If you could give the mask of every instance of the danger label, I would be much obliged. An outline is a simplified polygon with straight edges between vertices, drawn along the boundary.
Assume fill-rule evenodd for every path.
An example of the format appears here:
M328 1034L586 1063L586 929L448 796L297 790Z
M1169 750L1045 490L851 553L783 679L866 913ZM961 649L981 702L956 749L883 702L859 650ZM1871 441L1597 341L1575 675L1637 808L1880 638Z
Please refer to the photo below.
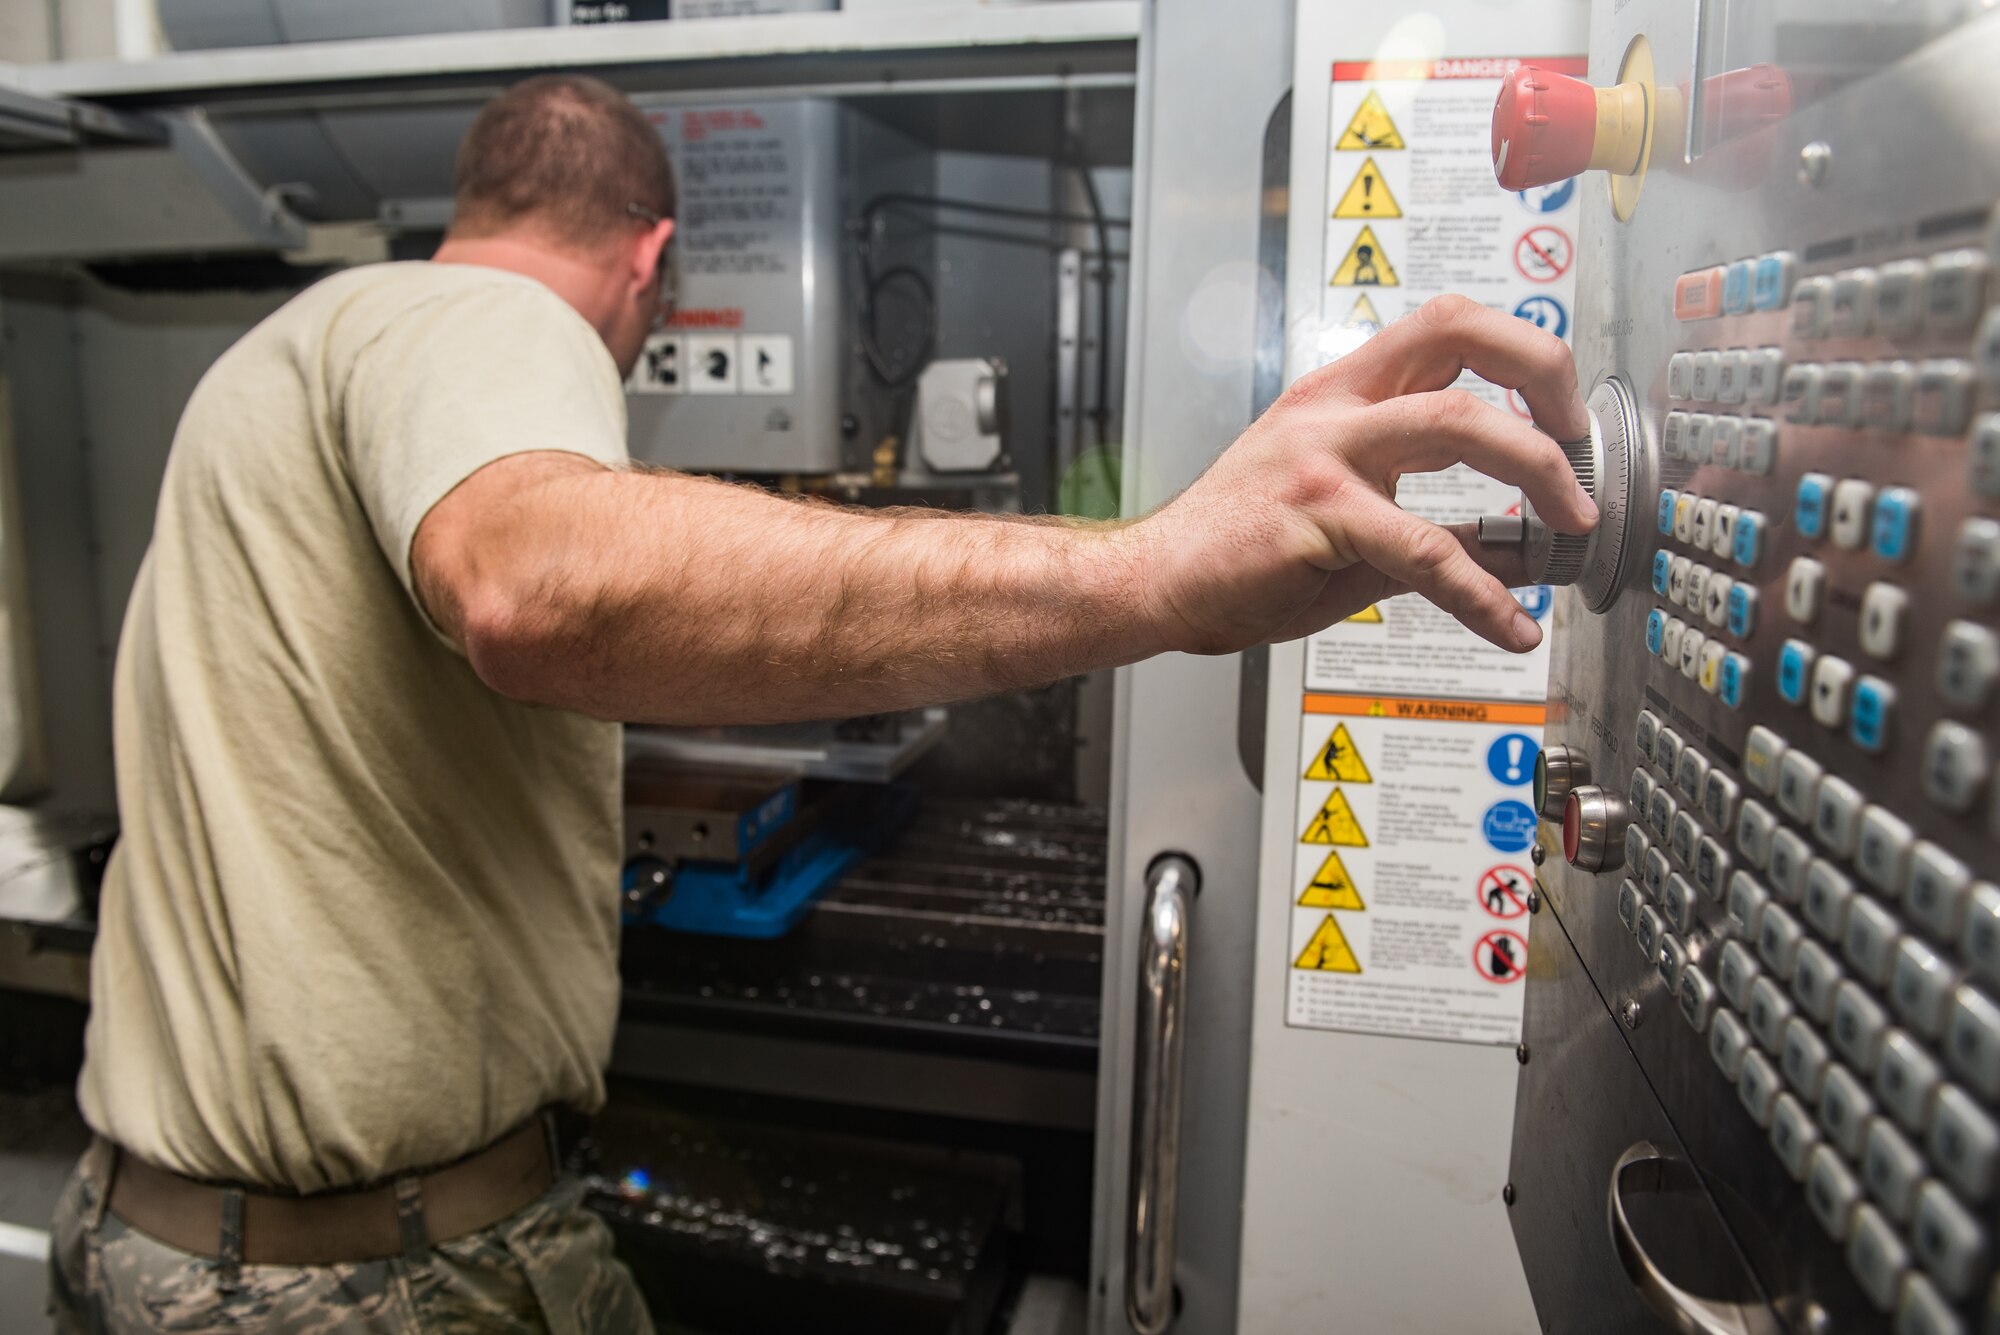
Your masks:
M1371 156L1365 160L1331 215L1336 219L1359 220L1402 217L1402 211L1390 190L1375 157Z
M1525 869L1510 864L1491 868L1480 877L1475 894L1486 913L1496 918L1509 919L1520 917L1528 913L1527 898L1534 880Z
M1404 149L1406 145L1378 92L1369 91L1337 139L1335 146L1337 151L1384 150Z
M1510 930L1502 929L1490 932L1480 938L1474 950L1474 965L1480 976L1492 983L1506 984L1518 981L1525 971L1527 958L1527 944L1525 938Z

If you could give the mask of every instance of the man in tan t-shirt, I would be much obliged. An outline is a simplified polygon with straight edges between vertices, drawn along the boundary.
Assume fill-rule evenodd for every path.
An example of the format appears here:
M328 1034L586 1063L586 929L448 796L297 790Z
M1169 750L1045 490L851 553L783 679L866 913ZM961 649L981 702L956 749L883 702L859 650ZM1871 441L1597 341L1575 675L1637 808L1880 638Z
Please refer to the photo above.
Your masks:
M656 318L675 195L659 137L628 101L594 80L554 76L522 83L484 110L461 148L455 223L433 262L359 268L316 284L245 336L205 376L183 415L118 653L114 723L123 836L106 876L81 1103L98 1138L58 1215L53 1300L66 1329L645 1329L637 1294L575 1184L557 1178L541 1113L599 1106L617 1006L620 722L714 724L853 715L1010 690L1167 651L1221 653L1310 633L1386 595L1415 589L1506 649L1528 650L1540 634L1505 589L1520 573L1393 504L1398 475L1464 461L1525 488L1558 527L1584 532L1596 516L1550 436L1448 387L1466 366L1522 392L1543 427L1566 440L1588 429L1567 350L1529 325L1465 301L1434 303L1295 387L1179 498L1140 521L1111 525L843 509L626 465L622 383Z

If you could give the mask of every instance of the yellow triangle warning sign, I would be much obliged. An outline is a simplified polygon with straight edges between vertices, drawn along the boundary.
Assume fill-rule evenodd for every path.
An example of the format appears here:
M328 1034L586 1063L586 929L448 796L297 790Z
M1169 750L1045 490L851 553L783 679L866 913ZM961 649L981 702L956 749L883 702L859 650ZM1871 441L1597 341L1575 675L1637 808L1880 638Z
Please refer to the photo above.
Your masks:
M1403 217L1402 211L1390 190L1374 157L1370 156L1364 162L1332 213L1334 219L1360 220Z
M1327 857L1306 887L1297 903L1302 907L1365 911L1366 905L1337 851L1330 851Z
M1360 974L1362 968L1347 939L1333 915L1329 912L1294 965L1295 969Z
M1371 88L1336 143L1336 150L1344 151L1405 149L1406 145L1377 92Z
M1368 847L1369 843L1343 791L1336 787L1313 819L1301 839L1302 843L1335 845L1353 847Z
M1378 603L1370 606L1345 619L1348 623L1367 624L1384 624L1384 618Z
M1379 242L1370 226L1364 225L1332 278L1330 286L1397 286L1401 283L1393 267L1383 253Z
M1337 725L1304 775L1307 780L1329 780L1353 783L1372 783L1372 776L1361 756L1345 723Z
M1384 323L1367 292L1361 292L1343 323L1345 328L1366 330L1371 333L1378 332ZM1359 619L1360 613L1354 618L1349 620Z

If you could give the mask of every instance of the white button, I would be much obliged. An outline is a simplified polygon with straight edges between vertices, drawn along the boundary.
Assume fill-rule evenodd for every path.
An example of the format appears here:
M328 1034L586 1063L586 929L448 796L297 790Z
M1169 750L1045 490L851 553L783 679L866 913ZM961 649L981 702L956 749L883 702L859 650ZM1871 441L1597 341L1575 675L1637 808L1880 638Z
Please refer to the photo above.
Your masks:
M1697 1033L1705 1033L1715 1010L1717 995L1715 985L1695 967L1686 967L1681 973L1678 995L1679 1005L1684 1018Z
M1803 938L1803 929L1796 919L1782 907L1774 904L1766 907L1761 917L1758 934L1759 956L1778 978L1789 980L1796 962L1797 947ZM1763 1039L1764 1034L1755 1020L1755 997L1753 991L1753 1010L1752 1027Z
M1860 425L1864 369L1860 364L1852 362L1836 362L1825 367L1822 374L1818 421L1824 424L1848 427Z
M1803 1180L1811 1150L1820 1142L1819 1130L1805 1106L1791 1094L1779 1094L1774 1102L1770 1135L1771 1144L1780 1161L1795 1180Z
M1668 395L1671 400L1686 401L1692 397L1694 356L1691 352L1677 352L1670 357L1668 368Z
M1916 1190L1927 1174L1928 1167L1922 1155L1886 1117L1878 1116L1869 1122L1865 1132L1861 1160L1862 1175L1873 1197L1892 1218L1906 1222L1914 1208Z
M1827 938L1838 940L1844 930L1847 908L1855 893L1852 881L1832 863L1822 858L1814 858L1808 869L1805 891L1801 904L1806 918Z
M1815 421L1818 411L1822 370L1819 366L1811 364L1794 364L1785 370L1781 385L1781 398L1787 420L1795 423L1809 424Z
M1988 259L1976 250L1961 249L1932 257L1926 290L1925 315L1928 328L1933 333L1958 333L1971 329L1984 305Z
M1770 474L1774 466L1777 435L1775 423L1767 419L1755 418L1745 420L1741 431L1738 466L1743 472L1761 476ZM1996 423L1993 470L1995 479L1993 491L1987 494L2000 494L2000 423Z
M1860 984L1849 981L1841 985L1835 996L1830 1028L1835 1046L1865 1075L1873 1072L1878 1059L1881 1040L1890 1025L1887 1013Z
M1768 1126L1771 1118L1771 1107L1780 1090L1780 1078L1775 1067L1763 1053L1750 1049L1743 1053L1737 1079L1739 1100L1760 1127Z
M1708 761L1699 751L1690 746L1683 749L1676 763L1673 774L1674 783L1686 797L1693 801L1698 799L1709 769Z
M1697 464L1707 464L1712 456L1712 436L1714 420L1712 415L1705 413L1692 413L1689 418L1686 435L1687 459ZM1689 540L1682 536L1683 541Z
M1718 767L1710 770L1701 790L1700 803L1704 815L1717 830L1727 831L1731 826L1740 787L1730 776Z
M1938 1064L1912 1036L1901 1030L1896 1030L1885 1036L1876 1075L1876 1093L1886 1108L1913 1134L1923 1135L1927 1127L1931 1101L1942 1078L1942 1071Z
M1717 398L1720 354L1714 351L1702 351L1694 354L1692 371L1692 394L1694 399L1706 402L1713 401Z
M1763 347L1752 351L1747 355L1744 378L1745 402L1768 406L1778 402L1781 389L1784 361L1783 349L1779 347Z
M1964 432L1969 424L1973 399L1977 390L1977 376L1971 365L1956 358L1919 362L1912 408L1912 425L1917 432L1928 435L1957 436Z
M1738 871L1731 876L1726 897L1726 910L1730 918L1738 924L1747 937L1754 938L1760 925L1763 911L1770 901L1769 892L1746 872ZM1729 951L1745 949L1737 941L1725 947L1722 974L1727 992ZM1732 1003L1741 1006L1746 1004L1745 998L1731 993ZM1752 970L1753 977L1758 970Z
M1872 324L1876 281L1873 269L1858 268L1839 272L1834 277L1829 305L1828 332L1833 337L1859 337L1867 334Z
M1800 944L1794 958L1792 992L1804 1014L1816 1023L1825 1023L1831 1014L1835 992L1843 980L1843 972L1825 947L1816 941L1806 940ZM1811 1097L1817 1097L1816 1072L1815 1083L1804 1091ZM1819 1042L1820 1061L1826 1060L1825 1045ZM1789 1057L1785 1063L1790 1074Z
M1909 601L1908 594L1898 585L1878 581L1869 585L1863 596L1859 629L1860 644L1864 652L1878 659L1891 659L1900 649L1905 615Z
M1741 404L1745 399L1749 353L1743 348L1725 350L1719 357L1715 397L1718 402L1729 404Z
M1701 563L1692 563L1686 586L1686 606L1696 616L1703 616L1707 587L1713 571ZM1691 539L1698 546L1706 546L1701 534ZM1700 505L1712 506L1713 502L1703 501ZM1700 526L1698 505L1696 528Z
M1619 919L1629 931L1636 931L1638 916L1644 902L1642 894L1635 882L1628 878L1621 882L1618 894L1617 909Z
M1969 478L1973 491L1979 495L1989 497L2000 496L2000 413L1987 413L1980 418L1971 440Z
M1690 540L1692 522L1696 498L1684 492L1675 503L1673 524L1675 540L1685 543ZM1690 418L1690 456L1693 456L1694 443L1693 439L1695 418Z
M1857 842L1862 796L1852 784L1836 776L1827 776L1818 788L1813 815L1813 832L1820 843L1843 858L1851 855Z
M1703 600L1703 612L1710 625L1723 627L1727 620L1729 594L1734 585L1732 577L1718 572L1712 572L1707 580Z
M1809 624L1817 619L1822 604L1825 584L1825 569L1822 563L1810 558L1800 557L1793 560L1788 571L1785 600L1788 615L1795 621Z
M1703 498L1697 500L1691 524L1690 541L1697 548L1706 549L1709 543L1717 507L1716 500Z
M1851 902L1842 942L1842 952L1857 974L1871 984L1879 986L1885 983L1894 960L1894 949L1901 935L1899 920L1889 908L1873 899L1861 895Z
M1732 555L1737 520L1741 508L1730 504L1720 504L1717 509L1712 535L1710 549L1714 555L1720 558L1726 558Z
M1960 530L1955 548L1952 570L1953 587L1960 598L1979 604L1991 604L2000 593L2000 521L1984 518L1973 518L1965 521Z
M1699 843L1694 861L1694 882L1711 901L1720 899L1731 870L1732 859L1719 841L1712 836L1704 836Z
M1919 1273L1905 1277L1896 1315L1895 1335L1967 1335L1967 1328L1929 1279Z
M1776 797L1780 809L1797 820L1808 823L1812 818L1816 804L1818 787L1824 772L1823 766L1811 757L1797 750L1788 750L1779 762L1779 777Z
M1750 729L1747 740L1744 770L1746 778L1753 786L1768 794L1775 790L1778 762L1788 748L1783 738L1764 725L1755 725Z
M1940 1091L1929 1143L1930 1154L1955 1187L1970 1201L1981 1202L1990 1194L1994 1180L1996 1162L2000 1162L2000 1129L1972 1096L1953 1084Z
M1654 759L1669 778L1674 774L1684 745L1683 739L1673 728L1661 728L1656 738Z
M1860 1184L1835 1151L1826 1145L1816 1145L1811 1150L1805 1176L1807 1198L1821 1224L1835 1241L1844 1241L1847 1235L1850 1217L1861 1196Z
M1676 871L1668 876L1661 897L1661 908L1667 924L1676 932L1686 932L1693 917L1695 899L1694 888L1687 878Z
M1665 786L1660 786L1653 791L1648 804L1648 822L1656 836L1663 841L1670 839L1674 822L1678 813L1678 803Z
M1966 959L1981 976L1989 981L2000 982L2000 887L1982 880L1971 887L1967 899L1966 916L1961 939Z
M1952 1069L1976 1092L1989 1101L2000 1100L2000 1008L1985 993L1969 985L1962 985L1954 991L1943 1043L1945 1055Z
M1727 646L1719 639L1709 639L1704 644L1698 672L1698 682L1702 689L1712 695L1718 694L1721 688L1723 663L1728 653Z
M1650 963L1656 961L1659 943L1665 932L1664 920L1655 908L1647 907L1640 911L1639 920L1634 932L1635 938L1642 957Z
M1685 606L1687 602L1689 578L1693 569L1692 559L1681 556L1675 556L1670 559L1668 594L1669 600L1676 605Z
M1662 422L1661 435L1661 450L1664 457L1670 460L1678 460L1686 457L1686 438L1688 415L1685 411L1676 410L1668 413Z
M1988 312L1976 337L1975 348L1981 377L1990 388L2000 388L2000 306Z
M1965 710L1976 710L1984 707L1991 695L1996 678L2000 678L2000 637L1991 629L1970 621L1955 620L1947 624L1941 643L1937 672L1938 690L1947 704Z
M1797 1007L1772 976L1761 975L1751 982L1749 1001L1745 1009L1748 1027L1765 1049L1775 1052L1781 1048L1784 1032L1794 1015ZM1772 907L1767 913L1782 912Z
M1643 865L1645 859L1653 847L1650 837L1640 824L1635 823L1627 827L1625 839L1625 866L1635 871Z
M1971 871L1962 862L1935 844L1920 840L1913 847L1902 896L1913 921L1940 941L1949 942L1957 940L1963 922L1966 899L1971 882Z
M1957 975L1948 962L1917 937L1907 935L1898 945L1889 988L1890 999L1898 1015L1916 1032L1935 1039L1942 1032L1948 1006Z
M1820 337L1825 334L1833 280L1822 275L1800 279L1794 288L1792 306L1792 326L1794 334L1810 338Z
M1864 1086L1845 1068L1837 1065L1829 1069L1823 1082L1818 1111L1821 1126L1829 1141L1847 1155L1857 1157L1861 1153L1868 1120L1873 1114L1874 1102Z
M1700 669L1702 653L1707 643L1706 635L1690 625L1683 634L1680 644L1679 666L1683 676L1691 680L1697 677Z
M1839 730L1846 722L1848 697L1855 674L1853 667L1843 659L1830 655L1822 655L1813 667L1809 700L1811 716L1824 727Z
M1668 996L1671 998L1677 994L1682 973L1689 959L1687 948L1679 938L1663 931L1659 937L1655 959L1657 971L1666 983Z
M1915 373L1910 363L1901 360L1870 367L1864 376L1862 395L1862 420L1868 427L1896 433L1906 431L1910 423Z
M1922 789L1932 801L1949 811L1961 813L1972 809L1987 775L1989 765L1985 743L1978 733L1956 722L1943 721L1934 725L1926 741L1922 773Z
M1922 260L1906 259L1881 266L1878 276L1876 322L1878 332L1887 338L1903 338L1915 333L1921 321L1923 296L1927 267Z
M1830 529L1833 542L1846 550L1858 550L1865 546L1868 538L1870 514L1874 493L1873 485L1864 480L1849 478L1836 483L1833 494Z
M1769 868L1772 887L1779 897L1788 902L1798 902L1803 896L1807 868L1811 860L1811 848L1799 834L1788 828L1781 828L1772 838Z
M1719 467L1733 470L1739 465L1742 430L1742 419L1734 416L1718 415L1714 419L1710 434L1709 456L1712 462Z
M1899 893L1904 882L1908 858L1914 834L1908 824L1884 808L1870 804L1861 813L1854 855L1857 869L1864 880L1892 897Z
M1775 818L1767 807L1755 801L1745 801L1740 809L1736 826L1736 848L1749 865L1759 870L1768 866L1772 841L1776 828Z
M1713 1016L1709 1032L1709 1051L1712 1059L1727 1078L1734 1081L1738 1078L1750 1039L1747 1031L1734 1012L1722 1011Z
M1986 1229L1957 1201L1943 1183L1932 1180L1919 1187L1911 1233L1916 1254L1941 1290L1953 1297L1966 1300L1986 1277L1989 1262Z
M1883 1312L1889 1312L1895 1303L1901 1281L1909 1265L1909 1253L1895 1229L1870 1205L1863 1203L1853 1213L1847 1247L1849 1265L1864 1293Z

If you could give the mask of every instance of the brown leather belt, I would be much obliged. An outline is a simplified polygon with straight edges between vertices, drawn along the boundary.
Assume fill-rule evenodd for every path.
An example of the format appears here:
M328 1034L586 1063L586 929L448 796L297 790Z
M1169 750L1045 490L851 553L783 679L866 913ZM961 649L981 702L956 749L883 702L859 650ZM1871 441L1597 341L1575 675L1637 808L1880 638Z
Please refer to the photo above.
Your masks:
M350 1263L405 1254L410 1245L404 1212L399 1212L399 1184L421 1202L421 1239L434 1244L486 1228L520 1211L549 1190L558 1176L547 1118L540 1115L490 1146L450 1165L369 1188L297 1196L200 1182L157 1167L110 1147L113 1168L107 1208L128 1225L170 1246L210 1258L224 1258L228 1198L240 1193L241 1263L308 1266Z

